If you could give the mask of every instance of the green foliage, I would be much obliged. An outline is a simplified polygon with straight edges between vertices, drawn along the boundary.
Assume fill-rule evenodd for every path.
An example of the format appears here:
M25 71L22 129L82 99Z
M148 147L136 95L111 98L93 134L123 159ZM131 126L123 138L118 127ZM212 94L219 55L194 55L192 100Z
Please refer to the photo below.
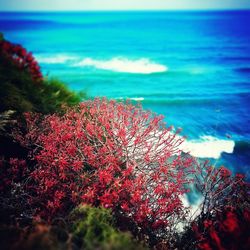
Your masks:
M33 111L45 114L63 111L62 110L62 106L72 106L78 103L82 100L86 98L86 94L73 92L68 89L65 84L55 79L40 79L39 81L35 80L31 73L26 68L22 68L14 61L19 57L15 54L10 54L13 53L4 51L3 44L0 48L0 104L1 102L0 111L1 112L8 110L15 110L19 113L29 111ZM10 47L13 46L13 50L16 46L4 40L2 35L0 35L0 42L5 43ZM18 45L20 50L27 51L24 49ZM31 54L29 53L25 59ZM36 61L34 61L35 65Z
M77 208L72 212L70 216L70 220L72 224L72 231L76 241L81 248L82 249L95 249L110 250L145 249L140 244L133 240L131 235L128 233L118 231L114 226L114 220L112 216L111 211L104 208L96 208L85 205Z
M58 218L54 220L52 224L45 224L37 221L23 221L16 225L0 224L0 241L1 249L26 250L32 250L36 249L43 250L97 250L140 250L147 249L133 239L129 233L119 232L114 226L114 221L111 214L111 211L103 208L96 208L88 206L80 206L73 210L73 212L66 219Z
M14 65L0 54L0 100L1 104L0 111L4 111L12 109L13 110L17 110L18 112L31 111L35 110L36 106L39 102L40 97L37 90L37 86L34 86L33 82L30 76L25 71L21 71Z
M40 71L40 68L32 54L27 52L21 45L17 45L6 41L0 32L0 110L0 114L10 110L16 111L12 117L15 120L22 120L22 113L30 111L44 114L63 113L64 109L63 107L72 106L87 98L84 93L76 93L69 90L64 83L54 79L44 79ZM6 146L0 148L0 156L3 155L9 157L20 157L25 158L23 149L18 144L13 142L13 138L6 132L11 131L13 123L7 122L0 116L0 123L4 124L4 131L0 135L0 144ZM25 124L23 124L23 128L25 131Z
M62 105L71 106L73 106L77 104L82 100L86 99L87 98L86 93L82 92L78 93L73 92L68 89L64 83L54 78L51 79L45 80L44 79L43 85L40 91L40 92L42 99L42 105L45 109L46 114L47 113L51 113L54 111L60 111Z

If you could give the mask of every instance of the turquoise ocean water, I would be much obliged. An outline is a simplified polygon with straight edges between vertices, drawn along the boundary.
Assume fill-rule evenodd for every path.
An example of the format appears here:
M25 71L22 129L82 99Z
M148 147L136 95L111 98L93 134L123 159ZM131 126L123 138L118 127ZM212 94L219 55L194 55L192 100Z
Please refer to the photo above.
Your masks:
M120 100L128 98L140 102L146 108L164 115L168 124L183 128L183 134L189 137L185 146L193 155L204 158L210 158L218 164L225 164L233 170L247 173L249 179L250 159L250 28L250 11L211 12L67 12L55 13L51 12L7 13L0 12L0 31L4 33L5 37L13 42L20 43L35 55L42 68L43 73L51 77L56 77L66 82L72 90L85 90L91 96L104 96Z

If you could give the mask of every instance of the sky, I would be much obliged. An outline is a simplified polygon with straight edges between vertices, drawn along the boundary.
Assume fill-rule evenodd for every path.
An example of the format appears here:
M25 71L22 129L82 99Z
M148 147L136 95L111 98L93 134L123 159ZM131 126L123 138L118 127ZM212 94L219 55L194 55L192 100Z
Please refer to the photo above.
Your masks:
M200 9L250 9L250 0L0 0L0 11L13 11L18 10L22 11L43 10L52 10L50 11L59 10L99 10L173 10Z

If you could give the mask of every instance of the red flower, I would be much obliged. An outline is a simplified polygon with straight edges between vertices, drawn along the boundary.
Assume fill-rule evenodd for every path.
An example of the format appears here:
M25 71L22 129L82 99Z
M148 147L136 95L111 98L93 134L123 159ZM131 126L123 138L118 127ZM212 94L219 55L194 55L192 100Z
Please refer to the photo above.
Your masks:
M226 218L223 223L225 227L225 231L227 231L231 233L237 230L238 228L238 223L237 219L236 214L230 211L228 213L227 211Z
M0 41L0 49L1 49L0 53L8 60L15 64L19 70L27 70L34 81L41 81L43 77L38 64L34 59L31 53L28 53L25 48L24 48L20 45L16 45L6 41Z
M183 141L163 125L162 117L155 117L140 107L115 102L104 99L97 99L79 104L78 108L68 110L64 116L51 115L44 118L38 126L37 117L26 115L28 131L24 138L17 136L24 145L39 145L30 154L37 162L37 170L32 174L33 184L39 195L39 205L54 199L52 203L56 203L57 209L52 212L49 205L41 214L49 219L57 213L65 214L65 207L72 207L72 202L76 205L82 203L86 203L96 206L100 205L111 208L115 211L122 210L123 214L134 220L138 225L150 225L152 216L158 226L168 223L168 218L179 218L182 210L182 204L179 198L187 188L183 187L187 180L191 163L188 156L182 157L176 148ZM35 63L31 62L33 70ZM136 139L138 143L134 143Z

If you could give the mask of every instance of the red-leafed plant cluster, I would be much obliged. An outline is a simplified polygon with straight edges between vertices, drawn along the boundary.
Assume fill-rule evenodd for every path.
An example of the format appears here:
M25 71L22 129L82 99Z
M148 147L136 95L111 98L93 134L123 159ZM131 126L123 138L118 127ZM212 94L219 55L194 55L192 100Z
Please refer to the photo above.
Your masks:
M15 158L11 158L7 161L3 159L0 159L0 176L1 180L0 185L0 193L6 194L9 191L13 188L13 184L14 185L22 180L25 175L27 168L26 161L24 160L19 159Z
M88 204L95 207L102 207L111 209L116 219L116 226L122 230L128 230L141 239L146 241L150 247L157 249L199 249L206 250L210 249L229 250L238 249L239 245L243 244L242 249L249 249L249 216L250 212L249 187L241 174L233 175L228 168L210 166L209 162L201 163L179 150L179 146L184 140L178 133L164 123L161 117L144 110L139 106L101 99L95 99L84 102L73 108L69 108L63 115L55 114L46 116L33 113L25 113L26 126L27 130L25 134L17 130L13 131L14 138L30 151L26 160L10 159L1 161L0 177L3 182L0 186L1 202L8 210L15 204L18 209L13 214L18 218L25 216L31 218L43 218L50 223L56 218L61 216L66 218L72 209L81 204ZM192 190L195 187L203 198L200 207L200 212L196 218L188 220L188 212L181 201L182 195L186 193L189 186ZM187 223L182 234L176 228L179 222Z
M37 82L37 81L41 81L43 78L40 68L37 62L34 58L33 55L20 45L14 44L9 42L5 40L0 40L0 56L3 57L11 62L15 65L16 65L18 69L23 70L25 70L29 72L33 80Z
M1 206L0 221L0 226L1 228L1 223L5 223L9 225L17 223L22 217L27 216L32 216L33 211L32 210L27 203L28 198L32 192L26 185L26 182L29 177L29 173L30 173L28 165L26 161L21 159L15 158L6 159L2 156L0 159L0 202Z
M201 209L201 216L207 215L216 210L222 210L225 206L246 208L250 206L249 187L249 183L245 182L245 175L239 174L233 175L231 171L227 168L223 166L219 167L210 166L209 162L205 162L196 164L195 181L196 187L203 197L203 201Z
M233 175L230 170L222 166L216 168L209 165L209 161L202 164L196 164L196 170L194 175L196 187L199 191L203 198L203 202L200 205L200 212L198 216L191 224L190 231L185 232L182 242L182 249L191 249L214 250L212 249L225 250L249 249L250 245L250 237L249 233L250 229L250 208L249 185L244 179L244 175L240 174Z
M37 214L45 218L50 219L57 215L62 215L78 204L83 203L111 208L116 215L121 215L133 221L142 233L169 228L179 222L184 215L184 211L180 197L187 191L183 185L189 182L188 176L194 159L186 155L182 155L178 147L184 139L177 135L178 131L174 132L171 127L166 128L161 116L157 116L148 111L144 111L141 107L102 99L96 99L92 101L83 102L76 108L68 110L64 116L50 115L42 119L38 115L26 114L27 130L26 137L21 137L16 134L16 138L24 145L33 147L30 156L38 162L30 181L37 193L28 201L37 207Z
M236 209L233 207L226 207L221 210L215 212L206 219L199 225L195 224L194 223L192 227L198 242L197 247L202 250L211 250L216 249L220 250L249 249L250 243L250 234L249 236L250 228L250 209L244 209L243 211Z

